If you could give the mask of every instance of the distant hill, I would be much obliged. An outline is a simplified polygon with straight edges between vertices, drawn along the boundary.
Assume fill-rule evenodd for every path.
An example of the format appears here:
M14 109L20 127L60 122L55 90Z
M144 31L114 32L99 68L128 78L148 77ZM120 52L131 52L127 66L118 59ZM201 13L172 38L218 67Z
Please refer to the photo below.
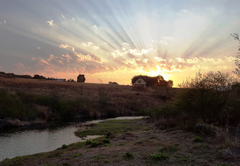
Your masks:
M19 75L12 73L7 73L0 71L0 77L11 78L31 78L29 79L34 78L32 76L28 75Z

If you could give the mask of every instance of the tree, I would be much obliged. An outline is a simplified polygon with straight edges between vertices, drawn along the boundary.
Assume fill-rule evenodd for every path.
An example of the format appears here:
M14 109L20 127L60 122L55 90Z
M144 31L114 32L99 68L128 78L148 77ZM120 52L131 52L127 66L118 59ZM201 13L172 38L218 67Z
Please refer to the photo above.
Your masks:
M229 93L231 89L228 85L232 84L233 80L230 74L226 73L219 72L213 73L215 72L210 72L206 74L203 74L199 71L193 79L189 80L189 79L178 86L183 89L177 98L175 102L176 109L180 111L184 112L191 117L193 121L198 120L208 122L222 122L226 117L228 107L230 102Z
M68 82L75 82L74 79L71 78L66 81Z
M239 76L240 76L240 48L237 50L239 51L237 56L236 57L235 62L236 66L235 71L232 72L234 73ZM240 43L239 34L235 33L230 35L233 36L234 40L235 40L239 41L239 45Z
M79 76L77 78L77 82L81 82L84 83L86 79L85 78L84 74L79 74Z

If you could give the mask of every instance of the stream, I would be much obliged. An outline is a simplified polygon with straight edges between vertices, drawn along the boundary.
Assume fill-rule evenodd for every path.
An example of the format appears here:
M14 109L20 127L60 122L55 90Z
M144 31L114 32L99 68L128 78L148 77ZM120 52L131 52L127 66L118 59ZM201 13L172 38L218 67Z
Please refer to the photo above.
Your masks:
M7 158L11 159L17 156L29 155L42 152L46 152L54 150L61 147L63 144L67 145L82 141L86 141L84 140L76 136L75 136L74 132L78 130L81 123L98 123L104 120L74 120L76 121L66 122L59 121L51 123L47 125L30 127L24 128L19 128L11 130L0 131L0 161L1 161ZM114 119L138 119L143 117L119 117ZM85 139L93 139L99 136L89 136Z

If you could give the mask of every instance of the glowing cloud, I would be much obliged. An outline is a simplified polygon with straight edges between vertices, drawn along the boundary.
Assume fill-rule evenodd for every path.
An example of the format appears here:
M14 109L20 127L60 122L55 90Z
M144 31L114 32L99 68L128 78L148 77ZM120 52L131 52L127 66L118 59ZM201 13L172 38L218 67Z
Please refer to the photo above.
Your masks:
M51 21L46 21L49 25L49 26L53 27L57 25L53 23L53 20L49 20Z

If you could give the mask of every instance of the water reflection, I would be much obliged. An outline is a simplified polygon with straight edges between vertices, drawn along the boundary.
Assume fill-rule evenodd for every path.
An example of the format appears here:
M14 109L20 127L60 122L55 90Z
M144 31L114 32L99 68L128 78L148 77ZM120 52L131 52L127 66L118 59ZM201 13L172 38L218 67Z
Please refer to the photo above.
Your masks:
M27 155L41 152L45 152L49 151L54 150L60 147L64 144L68 145L69 144L77 142L82 141L80 138L74 135L74 132L77 131L77 127L72 126L68 126L68 127L61 128L57 130L51 130L53 131L47 130L38 130L26 131L18 133L12 134L8 134L2 137L0 137L0 161L6 158L11 158L17 156Z
M79 129L78 125L84 122L80 121L78 122L57 122L50 124L46 126L35 126L34 128L20 129L16 132L15 130L9 130L3 133L0 133L0 161L6 158L12 158L18 156L28 155L43 152L51 151L56 149L60 147L64 144L68 145L75 142L86 141L74 135L76 134L73 133ZM88 120L87 123L96 123L104 120ZM91 139L96 138L96 136L90 136L85 139ZM125 119L129 119L128 117ZM121 118L119 119L123 119L125 118ZM134 119L134 117L131 118Z

